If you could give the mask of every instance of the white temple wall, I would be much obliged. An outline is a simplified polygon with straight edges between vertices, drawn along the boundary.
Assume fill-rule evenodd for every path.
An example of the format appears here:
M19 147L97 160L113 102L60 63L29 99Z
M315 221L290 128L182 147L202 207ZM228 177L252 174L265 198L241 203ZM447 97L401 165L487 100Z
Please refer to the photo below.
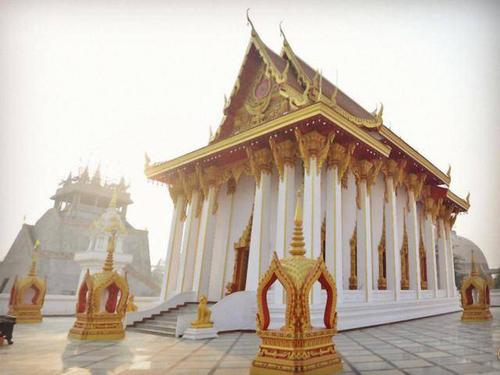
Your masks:
M234 193L232 225L231 225L227 244L228 248L225 259L223 289L230 282L232 281L233 275L235 256L234 244L239 240L244 230L248 224L253 208L253 199L255 192L255 181L253 177L243 174L238 182Z
M354 176L352 172L348 170L347 175L347 188L342 188L342 247L343 255L342 253L343 271L343 281L344 289L349 289L349 278L351 270L350 263L350 240L353 234L354 227L356 222L356 184Z
M382 234L383 213L385 200L384 201L385 182L382 174L380 173L371 189L371 219L372 241L372 283L374 291L378 289L379 265L379 261L378 246L380 242Z

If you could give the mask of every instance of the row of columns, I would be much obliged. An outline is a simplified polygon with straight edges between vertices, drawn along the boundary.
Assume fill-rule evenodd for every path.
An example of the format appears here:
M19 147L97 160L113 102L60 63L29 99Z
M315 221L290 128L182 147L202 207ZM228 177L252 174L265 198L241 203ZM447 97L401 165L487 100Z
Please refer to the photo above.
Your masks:
M445 289L447 296L454 296L453 258L451 248L451 211L432 198L427 186L423 193L425 175L405 174L406 161L383 160L355 160L352 156L356 146L333 143L333 133L323 135L314 130L305 134L296 129L296 141L269 142L270 147L257 150L247 149L248 171L256 178L246 290L256 290L259 279L269 264L271 252L269 248L270 236L275 236L275 249L279 257L286 256L293 225L293 214L296 190L295 155L299 154L304 166L304 191L303 224L305 241L310 257L315 258L321 255L322 201L321 187L322 167L325 162L326 216L325 261L336 280L339 303L343 298L343 290L348 288L343 281L343 274L350 271L343 266L343 257L349 255L349 249L342 249L342 191L350 168L356 179L356 220L358 287L362 288L365 302L372 300L373 291L377 289L374 275L378 274L377 264L378 254L372 243L372 213L371 190L380 171L384 173L385 189L384 197L386 270L387 287L392 293L395 301L401 298L401 260L398 242L398 208L396 194L398 187L405 185L407 193L407 211L405 218L408 233L410 289L415 290L418 299L421 294L421 278L419 252L420 231L423 231L427 262L428 287L436 296L438 289ZM196 173L188 178L180 175L183 183L170 188L175 203L167 255L166 271L162 296L164 300L177 293L194 290L201 294L208 294L208 285L217 285L209 299L220 299L223 295L227 263L220 261L228 259L225 253L231 249L230 239L234 197L230 196L224 217L217 217L217 198L221 184L230 180L234 188L244 168L240 165L224 172L213 166L202 169L197 165ZM279 174L276 225L275 233L269 232L270 221L271 177L274 164ZM228 228L222 235L224 246L213 247L215 225L222 221ZM278 285L275 289L275 304L284 303L283 289ZM319 284L313 290L311 303L320 302L321 290ZM422 197L423 228L420 223L417 202ZM436 265L436 249L435 227L437 227L439 257ZM440 274L438 286L437 267Z

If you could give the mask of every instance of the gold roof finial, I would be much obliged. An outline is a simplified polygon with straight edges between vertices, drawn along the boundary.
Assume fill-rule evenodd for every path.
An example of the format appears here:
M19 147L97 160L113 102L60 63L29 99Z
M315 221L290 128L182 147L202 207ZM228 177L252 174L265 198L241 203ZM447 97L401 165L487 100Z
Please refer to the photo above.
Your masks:
M147 153L147 152L144 153L145 161L145 167L148 167L150 165L151 161L151 160L148 154Z
M475 251L471 250L471 276L479 276L479 271L477 263L475 261L474 252Z
M250 8L247 8L246 15L247 21L247 25L250 25L252 30L252 34L253 36L257 34L257 33L253 24L250 18L249 14Z
M29 272L29 276L33 276L32 277L36 276L36 265L37 265L36 261L36 257L38 254L40 246L40 241L38 240L36 240L34 246L34 248L32 254L32 260L31 267Z
M289 253L293 256L303 256L305 253L304 245L305 246L304 238L302 228L302 220L303 215L302 210L302 187L297 192L297 196L295 214L294 220L295 226L294 231L292 237L291 247Z
M470 204L470 193L469 191L466 197L466 201L469 206Z
M446 174L448 177L449 178L451 178L451 170L452 168L450 163L449 166L449 167Z
M284 45L288 46L289 44L287 40L286 36L282 27L283 21L280 21L279 26L280 34L283 38L283 41Z

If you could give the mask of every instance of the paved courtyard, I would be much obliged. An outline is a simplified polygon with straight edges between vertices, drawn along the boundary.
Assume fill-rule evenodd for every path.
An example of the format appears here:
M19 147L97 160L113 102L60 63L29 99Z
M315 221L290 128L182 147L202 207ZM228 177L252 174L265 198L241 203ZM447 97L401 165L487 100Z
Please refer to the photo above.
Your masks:
M75 342L67 339L67 332L73 322L73 318L45 318L44 323L32 325L15 325L14 345L0 348L0 374L124 374L229 374L233 375L246 374L260 342L256 335L251 333L237 333L223 334L217 339L194 342L185 340L127 332L127 338L120 342ZM345 374L471 374L483 373L500 374L500 362L496 353L500 343L500 308L493 308L494 321L486 323L461 323L459 313L340 333L335 338L338 350L343 357Z

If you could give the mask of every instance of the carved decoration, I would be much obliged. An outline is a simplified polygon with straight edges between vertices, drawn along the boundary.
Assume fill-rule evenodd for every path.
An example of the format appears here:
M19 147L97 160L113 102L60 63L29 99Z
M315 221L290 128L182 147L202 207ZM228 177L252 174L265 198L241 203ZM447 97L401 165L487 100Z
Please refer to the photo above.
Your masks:
M330 147L328 154L327 165L329 168L335 166L337 167L337 173L338 179L342 182L342 186L347 189L346 173L351 163L356 145L352 143L346 146L344 146L338 143L333 143Z
M392 178L394 191L396 191L398 187L402 185L404 180L405 170L407 164L407 160L401 160L397 161L390 159L386 159L382 166L382 171L385 177L385 182L386 182L385 186L384 197L385 201L388 202L388 182L390 178Z
M386 228L385 207L385 203L383 206L383 211L382 216L383 214L382 229L381 238L379 242L378 249L378 290L387 290L387 281L386 266L387 268L386 259Z
M428 288L427 268L427 264L426 251L424 241L421 225L420 224L419 233L419 255L420 267L421 285L421 289L423 290L427 290Z
M262 173L266 173L270 174L272 171L272 154L269 148L265 148L259 149L255 151L248 147L246 149L249 165L250 170L250 174L254 176L256 181L256 185L260 185L260 182Z
M401 262L401 290L409 290L409 257L408 238L406 222L406 212L404 212L403 217L403 240L400 252Z
M350 267L349 288L351 290L355 290L358 288L357 279L357 224L355 224L352 236L349 243L350 245Z
M226 295L239 291L245 290L248 264L248 260L251 236L253 217L253 210L248 222L238 242L234 243L234 247L235 255L232 280L226 286Z
M295 132L299 154L303 161L306 172L308 175L310 172L310 163L312 158L315 159L317 168L315 172L319 173L323 163L326 160L330 146L333 141L335 134L332 132L326 137L314 130L310 132L303 134L296 128Z
M295 164L296 146L294 142L290 140L286 140L277 144L272 137L269 140L270 147L273 155L275 165L276 165L281 180L283 179L284 171L284 166L294 166Z
M371 188L375 182L378 175L381 169L382 165L382 160L377 159L372 161L364 159L352 162L352 170L356 180L357 191L356 192L356 201L358 209L361 209L360 194L361 182L365 181L367 190L367 195L371 194Z
M404 183L408 192L412 192L416 201L420 198L424 184L425 180L426 180L427 176L426 174L417 174L411 173L406 176Z

